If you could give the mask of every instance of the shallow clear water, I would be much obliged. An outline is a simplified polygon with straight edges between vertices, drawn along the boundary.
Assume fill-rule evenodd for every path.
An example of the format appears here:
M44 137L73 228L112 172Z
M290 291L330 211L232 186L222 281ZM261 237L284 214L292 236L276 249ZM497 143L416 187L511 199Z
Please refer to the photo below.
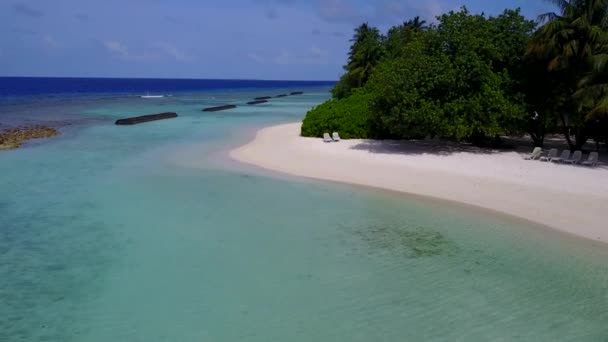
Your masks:
M278 176L226 160L224 151L249 139L255 126L299 120L307 109L328 97L327 89L309 89L304 96L273 100L270 105L239 108L230 112L201 113L201 107L226 102L241 102L268 92L246 91L183 94L158 101L101 98L45 106L20 104L2 112L19 113L44 109L43 118L76 120L76 124L63 128L63 136L0 155L0 341L515 341L602 341L608 339L608 249L509 218L446 203L342 185ZM126 127L112 125L118 117L162 111L178 111L180 118Z

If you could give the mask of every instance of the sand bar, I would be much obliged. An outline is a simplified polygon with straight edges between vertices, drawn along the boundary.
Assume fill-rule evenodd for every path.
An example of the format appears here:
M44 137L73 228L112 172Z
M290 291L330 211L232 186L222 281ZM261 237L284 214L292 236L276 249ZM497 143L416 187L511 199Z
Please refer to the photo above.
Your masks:
M493 152L486 150L463 150L456 146L439 143L349 140L333 143L325 143L320 139L299 137L301 122L265 128L257 132L254 140L230 152L230 156L235 160L267 169L293 175L368 186L455 201L501 212L542 224L582 237L608 243L608 169L604 167L591 168L523 160L524 154L517 152Z

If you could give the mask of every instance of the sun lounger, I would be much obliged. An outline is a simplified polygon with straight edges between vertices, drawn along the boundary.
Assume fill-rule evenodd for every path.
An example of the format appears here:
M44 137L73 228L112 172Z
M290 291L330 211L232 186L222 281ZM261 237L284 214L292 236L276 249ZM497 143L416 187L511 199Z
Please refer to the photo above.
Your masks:
M540 157L540 160L543 161L549 161L553 158L556 158L558 153L558 150L554 148L550 150L547 156L544 156Z
M589 166L597 166L599 158L599 153L597 152L591 152L589 155L587 160L582 162L582 165Z
M332 142L333 141L330 136L329 133L324 133L323 137L323 141L327 143L330 142Z
M560 156L560 157L551 158L550 161L554 162L559 163L563 162L565 160L570 159L571 152L569 151L571 150L563 150L561 155Z
M335 142L339 142L341 140L339 134L337 132L333 132L332 137L333 141Z
M540 158L542 153L542 148L540 147L535 147L531 154L524 159L527 160L535 160Z
M571 158L562 161L565 163L570 164L579 164L582 158L582 151L578 150L573 153Z

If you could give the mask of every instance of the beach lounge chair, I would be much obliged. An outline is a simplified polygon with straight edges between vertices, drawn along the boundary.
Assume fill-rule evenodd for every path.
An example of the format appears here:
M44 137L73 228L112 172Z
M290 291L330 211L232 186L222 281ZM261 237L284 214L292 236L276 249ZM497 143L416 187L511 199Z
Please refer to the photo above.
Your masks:
M599 153L597 152L591 152L589 155L587 160L582 162L583 165L588 166L597 166L599 158Z
M339 134L337 132L333 132L332 137L333 141L338 142L341 140Z
M571 158L562 161L565 163L570 164L579 164L582 158L582 151L578 150L572 154Z
M549 161L553 158L556 158L558 153L558 150L554 148L552 150L551 148L547 156L544 156L540 157L540 160L543 161Z
M327 143L330 142L332 142L333 141L330 136L329 133L324 133L323 137L323 141Z
M559 163L563 162L565 160L570 159L571 151L566 149L567 150L563 150L561 155L560 156L560 157L551 158L550 161L554 162Z
M535 160L540 158L542 153L542 148L540 147L535 147L531 154L524 159L527 160Z

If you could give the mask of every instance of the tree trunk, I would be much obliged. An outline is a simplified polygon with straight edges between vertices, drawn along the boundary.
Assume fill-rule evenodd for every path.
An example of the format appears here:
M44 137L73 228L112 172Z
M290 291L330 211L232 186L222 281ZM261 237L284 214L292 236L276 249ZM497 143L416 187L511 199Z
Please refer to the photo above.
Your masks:
M499 135L495 135L494 138L492 145L492 147L497 148L501 148L503 147L503 143L501 137Z
M582 150L582 148L585 144L588 139L587 135L585 133L585 129L583 128L576 128L575 137L575 143L574 150Z
M532 137L534 147L543 147L544 145L544 133L539 133L531 131L527 133L530 135L531 139Z
M560 112L559 115L563 126L565 137L569 146L571 150L576 148L575 147L570 136L570 131L567 125L563 112Z
M478 130L475 130L470 137L472 144L478 147L487 147L486 143L485 142L485 133Z
M539 123L540 120L536 119L530 119L528 125L528 133L532 139L534 147L543 147L544 143L545 130L544 127L544 119L542 123Z

